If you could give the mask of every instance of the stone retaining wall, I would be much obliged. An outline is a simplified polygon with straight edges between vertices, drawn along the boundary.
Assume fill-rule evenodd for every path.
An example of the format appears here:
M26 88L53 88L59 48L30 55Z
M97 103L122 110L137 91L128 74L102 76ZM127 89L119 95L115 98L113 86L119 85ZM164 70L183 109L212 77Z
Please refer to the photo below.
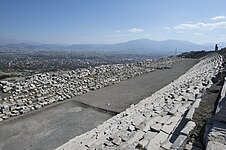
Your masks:
M221 56L217 54L214 54L203 59L197 64L183 75L155 93L151 96L141 101L137 104L132 106L125 111L113 117L94 129L72 139L68 142L56 149L59 150L84 150L89 149L93 150L102 149L129 149L127 150L136 149L146 149L150 150L165 149L177 149L178 147L182 148L188 134L194 128L195 124L190 120L192 115L189 116L189 110L197 107L197 103L200 102L200 98L205 89L210 87L212 83L211 80L219 71L223 60ZM187 113L187 119L185 118Z
M215 115L211 118L209 120L205 129L204 141L206 142L206 149L209 150L225 150L226 148L226 79L225 77L225 81L220 94L220 98L217 105Z

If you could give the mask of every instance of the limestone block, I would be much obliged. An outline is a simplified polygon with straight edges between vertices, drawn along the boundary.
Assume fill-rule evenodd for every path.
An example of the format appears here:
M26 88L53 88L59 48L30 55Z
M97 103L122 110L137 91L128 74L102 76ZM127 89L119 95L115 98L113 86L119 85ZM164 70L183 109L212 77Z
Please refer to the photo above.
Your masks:
M3 117L2 115L2 119L6 120L7 119L10 117L8 115L4 115Z
M166 123L171 116L172 115L167 115L163 116L155 122L158 122L156 123L162 124L162 125Z
M35 105L35 109L38 109L42 107L41 105L37 104Z
M180 108L182 104L180 103L176 103L178 104L174 104L174 105L168 113L173 115L174 114L176 113L179 108Z
M172 117L171 117L161 129L161 131L163 131L168 134L171 134L173 131L175 127L176 129L176 126L181 118L174 116Z
M164 124L162 124L158 123L151 125L151 129L150 127L151 131L159 132L163 125Z
M182 134L187 135L194 129L196 125L195 122L191 121L190 120L180 132Z
M178 113L179 112L183 113L181 114L186 113L184 112L188 109L186 108L188 107L182 106L178 109Z
M114 138L112 142L114 145L120 145L121 141L122 142L120 137L118 136L114 137Z
M166 139L161 145L162 148L165 149L171 149L169 148L173 145L172 144L169 140L170 139Z
M192 120L194 112L195 112L195 107L192 106L188 112L185 118L185 119L189 121L190 120Z
M170 149L171 150L182 150L184 145L186 144L186 142L187 136L185 135L179 135L172 145Z
M147 122L145 122L146 125L143 129L143 131L148 132L146 131L150 130L151 125L152 125L156 124L156 120L158 120L154 118L159 118L162 116L157 116L159 117L154 117L150 118Z
M196 99L193 105L194 108L198 108L201 101L200 97L199 99Z
M134 144L132 143L137 142L141 139L142 139L145 133L143 131L139 130L134 134L134 135L128 142L128 144Z
M131 137L132 135L133 137L134 133L129 133L125 131L121 131L119 134L119 136L122 140L123 141L128 141Z
M131 132L134 131L135 131L135 126L131 125L130 125L127 130Z
M118 148L120 150L135 150L135 147L134 146L127 143L125 143L121 144Z
M149 131L144 134L144 139L152 140L158 133L159 132L155 132Z
M141 140L137 143L139 144L141 148L145 148L149 142L149 140L144 138L144 139Z
M147 146L147 148L146 146L147 150L154 150L159 149L161 144L167 139L168 136L169 135L161 131L155 136L156 137L151 140L150 141Z

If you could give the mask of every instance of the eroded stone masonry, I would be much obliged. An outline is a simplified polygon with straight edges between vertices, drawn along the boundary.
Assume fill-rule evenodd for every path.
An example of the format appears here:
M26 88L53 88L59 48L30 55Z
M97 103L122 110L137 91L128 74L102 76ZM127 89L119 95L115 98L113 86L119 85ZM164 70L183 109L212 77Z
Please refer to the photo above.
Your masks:
M132 106L125 111L113 117L89 132L83 134L72 139L68 142L56 149L59 150L84 150L88 149L92 150L109 149L115 150L117 149L121 150L144 149L152 150L165 149L182 149L188 135L195 126L195 124L192 120L192 116L195 110L199 105L201 95L204 93L205 89L210 87L212 83L211 78L215 76L221 69L223 58L217 54L213 54L204 58L192 68L176 80L172 82L149 97L141 101L137 104Z
M153 71L156 69L167 69L171 68L171 63L181 59L182 58L173 57L169 58L163 58L156 60L148 60L136 63L125 64L121 64L105 65L87 68L82 68L70 71L65 71L48 73L36 74L35 75L20 79L16 79L12 81L0 81L0 94L4 96L0 97L0 122L12 117L29 112L60 101L63 101L72 97L86 93L92 90L94 90L117 83L124 80L149 72Z

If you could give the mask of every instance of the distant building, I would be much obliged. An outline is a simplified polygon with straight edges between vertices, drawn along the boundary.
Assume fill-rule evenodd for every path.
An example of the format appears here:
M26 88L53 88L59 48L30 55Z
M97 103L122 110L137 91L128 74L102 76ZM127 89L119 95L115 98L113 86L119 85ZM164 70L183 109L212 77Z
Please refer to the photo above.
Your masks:
M215 47L215 51L218 51L218 44L216 44Z

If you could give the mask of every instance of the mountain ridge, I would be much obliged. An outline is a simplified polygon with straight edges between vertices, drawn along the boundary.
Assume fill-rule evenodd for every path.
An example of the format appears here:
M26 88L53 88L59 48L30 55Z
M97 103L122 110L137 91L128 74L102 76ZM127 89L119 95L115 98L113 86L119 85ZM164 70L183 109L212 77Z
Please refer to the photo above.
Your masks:
M178 40L168 39L170 40L157 41L144 38L140 39L132 40L126 42L122 42L114 44L72 44L67 46L63 45L55 44L32 44L23 42L21 43L15 43L4 45L0 45L0 48L12 48L20 50L25 49L35 50L39 49L44 50L56 50L83 51L111 51L129 53L139 53L143 54L154 53L170 53L172 54L176 52L174 51L181 52L189 51L206 50L213 50L214 45L210 46L210 44L208 45L204 45L193 43L188 41Z

